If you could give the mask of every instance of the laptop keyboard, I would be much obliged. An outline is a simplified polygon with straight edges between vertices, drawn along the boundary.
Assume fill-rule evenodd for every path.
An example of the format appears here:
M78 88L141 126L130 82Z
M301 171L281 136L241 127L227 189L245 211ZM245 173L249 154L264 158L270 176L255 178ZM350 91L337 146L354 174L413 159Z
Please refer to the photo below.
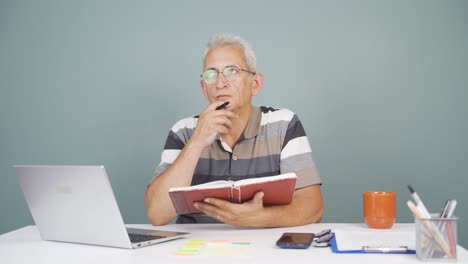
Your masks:
M153 239L163 238L163 236L149 235L141 234L129 233L130 240L132 243L136 243L144 241L155 240Z

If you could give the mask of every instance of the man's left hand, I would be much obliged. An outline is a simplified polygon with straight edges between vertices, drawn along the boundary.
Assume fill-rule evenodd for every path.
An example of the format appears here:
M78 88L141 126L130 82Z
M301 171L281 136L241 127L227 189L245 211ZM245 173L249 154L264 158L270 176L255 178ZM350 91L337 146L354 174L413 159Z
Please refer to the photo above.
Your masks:
M261 219L261 213L264 209L263 204L263 200L264 192L257 192L251 200L241 204L232 203L225 200L214 198L206 198L201 202L194 203L195 207L207 215L227 224L242 226L260 226L264 223Z

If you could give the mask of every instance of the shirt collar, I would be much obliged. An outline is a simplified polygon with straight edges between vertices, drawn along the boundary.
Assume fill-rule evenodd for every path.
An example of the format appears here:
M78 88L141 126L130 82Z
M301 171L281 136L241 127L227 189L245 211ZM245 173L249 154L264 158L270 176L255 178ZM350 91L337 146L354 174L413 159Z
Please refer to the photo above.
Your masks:
M260 108L255 106L252 106L252 110L250 115L249 120L243 134L241 134L241 135L238 142L243 140L246 139L252 138L256 136L260 133L262 112ZM232 153L232 150L218 135L217 139L219 142L222 148L227 151Z
M260 133L260 125L262 113L260 108L255 106L252 106L252 110L250 115L249 120L243 134L246 139L254 137Z

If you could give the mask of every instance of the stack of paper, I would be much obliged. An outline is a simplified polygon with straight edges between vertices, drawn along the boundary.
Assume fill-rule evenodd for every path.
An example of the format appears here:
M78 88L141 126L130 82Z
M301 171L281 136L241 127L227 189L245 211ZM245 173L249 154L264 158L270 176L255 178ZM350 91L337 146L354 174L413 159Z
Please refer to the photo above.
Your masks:
M415 248L415 236L414 229L411 225L407 227L400 227L398 228L394 227L390 229L370 229L366 227L356 230L338 229L334 230L335 236L337 254L341 251L356 251L354 252L342 252L345 253L361 253L364 247L388 249L393 248L399 248L404 247L411 251L406 253L413 253Z

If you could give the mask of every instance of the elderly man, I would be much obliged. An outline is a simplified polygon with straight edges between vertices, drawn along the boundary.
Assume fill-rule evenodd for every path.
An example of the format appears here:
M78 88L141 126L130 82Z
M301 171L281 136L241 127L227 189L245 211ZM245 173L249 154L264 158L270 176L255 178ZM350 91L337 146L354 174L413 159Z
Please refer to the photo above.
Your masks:
M218 34L211 37L205 51L201 87L209 105L198 115L181 120L175 124L169 133L164 149L161 162L156 169L155 177L145 192L145 203L149 220L154 225L165 225L177 216L168 194L170 188L194 185L217 180L233 180L276 175L291 172L297 173L296 189L291 203L286 205L264 206L262 201L263 193L259 192L255 194L252 200L238 204L215 198L207 198L193 205L205 214L178 215L177 223L208 223L219 222L240 226L266 227L296 226L320 221L323 211L323 202L321 192L321 180L312 157L310 145L298 116L289 110L253 106L252 97L259 94L264 82L264 76L256 71L256 59L255 54L249 43L237 36Z

